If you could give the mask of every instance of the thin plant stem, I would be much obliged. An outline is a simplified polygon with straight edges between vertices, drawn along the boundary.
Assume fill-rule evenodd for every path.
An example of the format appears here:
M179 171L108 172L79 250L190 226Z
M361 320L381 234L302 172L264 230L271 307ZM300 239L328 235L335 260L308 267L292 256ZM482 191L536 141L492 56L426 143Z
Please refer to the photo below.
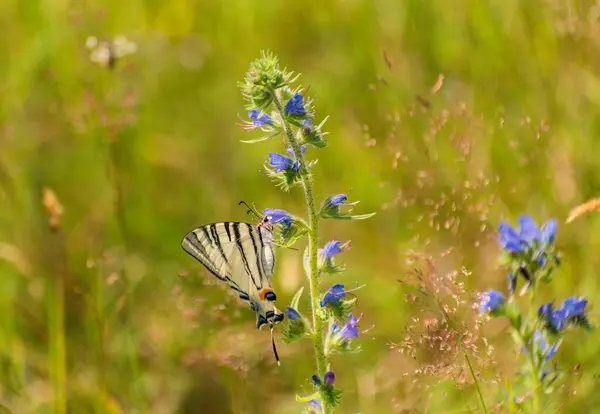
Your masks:
M318 376L322 379L327 371L328 361L324 345L324 326L322 318L318 315L319 303L320 303L319 294L318 243L318 234L319 218L314 199L312 177L307 167L300 148L300 144L294 135L292 128L286 120L283 108L278 96L273 90L273 101L282 121L287 138L293 150L295 158L299 161L300 165L299 171L302 181L302 185L308 210L309 220L308 224L309 228L308 234L309 244L309 267L310 271L309 278L311 310L313 327L313 338ZM324 412L328 414L332 411L328 404L324 404Z
M456 340L464 356L468 366L469 370L474 382L480 402L484 412L487 414L488 412L483 395L469 357L467 353L461 338L457 336ZM437 303L440 307L449 326L457 332L455 321L451 319L441 303Z

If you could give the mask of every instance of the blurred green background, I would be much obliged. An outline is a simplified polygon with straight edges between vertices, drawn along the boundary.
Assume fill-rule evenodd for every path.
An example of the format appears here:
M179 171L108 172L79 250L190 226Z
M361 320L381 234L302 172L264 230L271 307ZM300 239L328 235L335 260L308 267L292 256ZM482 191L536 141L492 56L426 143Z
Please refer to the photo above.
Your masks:
M0 402L7 413L295 413L305 409L293 396L310 392L314 364L310 343L279 345L282 367L274 366L268 332L255 330L255 316L180 249L181 238L193 227L212 221L250 220L238 200L304 214L301 190L282 194L260 171L269 151L283 151L280 139L249 146L238 142L250 136L236 125L246 114L236 83L263 48L272 50L289 69L297 71L315 99L318 121L328 114L329 148L307 151L308 159L320 159L314 171L318 199L341 192L360 202L355 211L379 213L369 221L324 223L322 241L352 239L352 251L340 256L350 271L322 283L367 284L357 294L362 329L375 325L360 341L363 352L331 359L337 385L346 391L339 413L482 412L460 355L427 341L432 322L441 315L427 298L443 282L466 290L453 314L478 336L470 304L474 291L505 287L505 272L497 266L495 232L498 222L528 211L540 222L556 216L560 221L557 242L565 254L562 268L539 299L560 300L571 294L583 294L593 303L599 302L600 218L592 213L563 226L570 208L600 194L600 6L594 1L531 0L527 1L377 1L359 0L276 2L171 0L125 1L10 0L0 3L0 98ZM600 366L598 333L570 332L558 355L559 368L568 374L548 403L548 412L600 413ZM482 331L496 349L492 354L479 337L476 348L469 348L490 410L500 398L505 377L515 371L515 350L502 323L493 322ZM298 251L279 249L274 285L281 309L304 282ZM137 52L118 60L113 71L90 60L87 38L111 39L119 34L137 44ZM409 280L415 266L434 278L415 288ZM414 355L401 354L396 346L413 334ZM411 251L430 258L429 264L413 263ZM409 296L420 290L430 292L415 302Z

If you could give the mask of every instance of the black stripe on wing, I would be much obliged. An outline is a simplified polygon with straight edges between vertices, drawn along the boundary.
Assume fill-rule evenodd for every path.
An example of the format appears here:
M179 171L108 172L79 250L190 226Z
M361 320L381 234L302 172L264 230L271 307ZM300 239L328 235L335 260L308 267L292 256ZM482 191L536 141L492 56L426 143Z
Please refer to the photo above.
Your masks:
M222 280L227 281L232 281L227 275L220 274L218 269L214 267L213 262L210 257L200 238L200 234L203 234L206 239L211 245L212 242L205 227L201 227L201 228L194 230L187 234L182 242L182 246L185 251L204 265L213 275Z
M258 290L262 288L262 283L265 277L263 269L261 262L261 257L254 235L255 228L249 224L248 225L249 229L248 229L250 237L253 247L256 259L256 266L258 270L260 278L260 286L255 284ZM262 249L262 236L260 236L261 245L261 251ZM256 232L259 234L260 235L260 232Z
M250 268L248 260L243 246L243 242L241 239L240 228L240 224L248 224L246 223L233 223L233 227L236 245L242 258L243 264L246 272L251 279L255 286L257 286L257 284L253 274ZM250 231L250 235L252 234Z

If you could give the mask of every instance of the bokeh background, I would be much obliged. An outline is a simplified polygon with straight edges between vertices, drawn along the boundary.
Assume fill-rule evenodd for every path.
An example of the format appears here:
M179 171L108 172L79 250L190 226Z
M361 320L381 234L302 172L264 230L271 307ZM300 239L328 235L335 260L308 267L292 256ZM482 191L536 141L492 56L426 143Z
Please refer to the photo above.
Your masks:
M541 222L556 216L559 221L557 244L565 252L562 266L539 300L561 300L574 293L599 302L600 217L593 213L563 225L570 208L600 193L600 5L594 1L385 1L351 0L290 2L222 1L69 1L10 1L0 2L0 198L0 412L17 413L295 413L306 408L293 398L310 392L314 364L310 343L279 344L282 367L274 365L268 332L255 330L255 315L180 249L181 238L193 227L212 221L251 220L238 201L304 214L301 190L280 193L260 171L269 151L283 151L280 139L253 145L238 142L251 136L236 125L246 115L237 84L261 49L271 49L289 69L297 71L315 99L318 121L328 114L329 148L307 151L309 159L319 159L314 171L318 199L341 192L360 202L355 211L378 213L369 221L324 223L322 239L352 240L352 251L341 256L349 272L323 281L324 288L333 283L366 284L357 294L362 329L375 326L359 340L363 352L331 359L337 385L346 391L340 413L426 412L435 413L482 412L475 389L451 335L457 333L440 323L438 300L448 304L462 331L489 410L501 399L505 377L515 372L518 354L502 321L478 327L470 304L476 291L505 288L505 271L497 265L497 222L527 212ZM570 331L557 357L565 377L548 403L548 412L600 413L599 334ZM274 285L282 308L304 283L299 251L279 249ZM120 35L137 44L137 51L118 60L113 70L98 63L98 50L85 47L90 35L106 41Z

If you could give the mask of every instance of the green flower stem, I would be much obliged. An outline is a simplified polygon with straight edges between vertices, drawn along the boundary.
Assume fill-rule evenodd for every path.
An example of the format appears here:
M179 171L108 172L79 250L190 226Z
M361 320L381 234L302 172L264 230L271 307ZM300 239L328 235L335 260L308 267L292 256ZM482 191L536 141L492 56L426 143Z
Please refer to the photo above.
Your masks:
M541 396L542 390L539 372L539 367L536 362L535 345L532 338L530 347L528 347L529 353L529 358L531 366L533 378L533 413L537 414L541 414ZM530 323L532 323L534 327L538 324L535 323L536 317L535 306L535 302L537 283L537 282L532 283L530 296L529 317Z
M319 217L314 198L312 178L300 149L300 144L294 135L292 128L286 120L284 110L278 96L273 91L273 101L278 112L281 118L284 129L289 142L293 150L295 157L300 162L300 173L309 215L309 230L308 234L309 242L309 263L310 273L309 277L310 285L311 309L313 326L313 339L315 351L317 370L319 378L323 378L326 372L328 362L324 347L324 328L323 319L318 315L320 296L319 290L318 249L318 233ZM325 403L325 413L331 413L331 408Z

